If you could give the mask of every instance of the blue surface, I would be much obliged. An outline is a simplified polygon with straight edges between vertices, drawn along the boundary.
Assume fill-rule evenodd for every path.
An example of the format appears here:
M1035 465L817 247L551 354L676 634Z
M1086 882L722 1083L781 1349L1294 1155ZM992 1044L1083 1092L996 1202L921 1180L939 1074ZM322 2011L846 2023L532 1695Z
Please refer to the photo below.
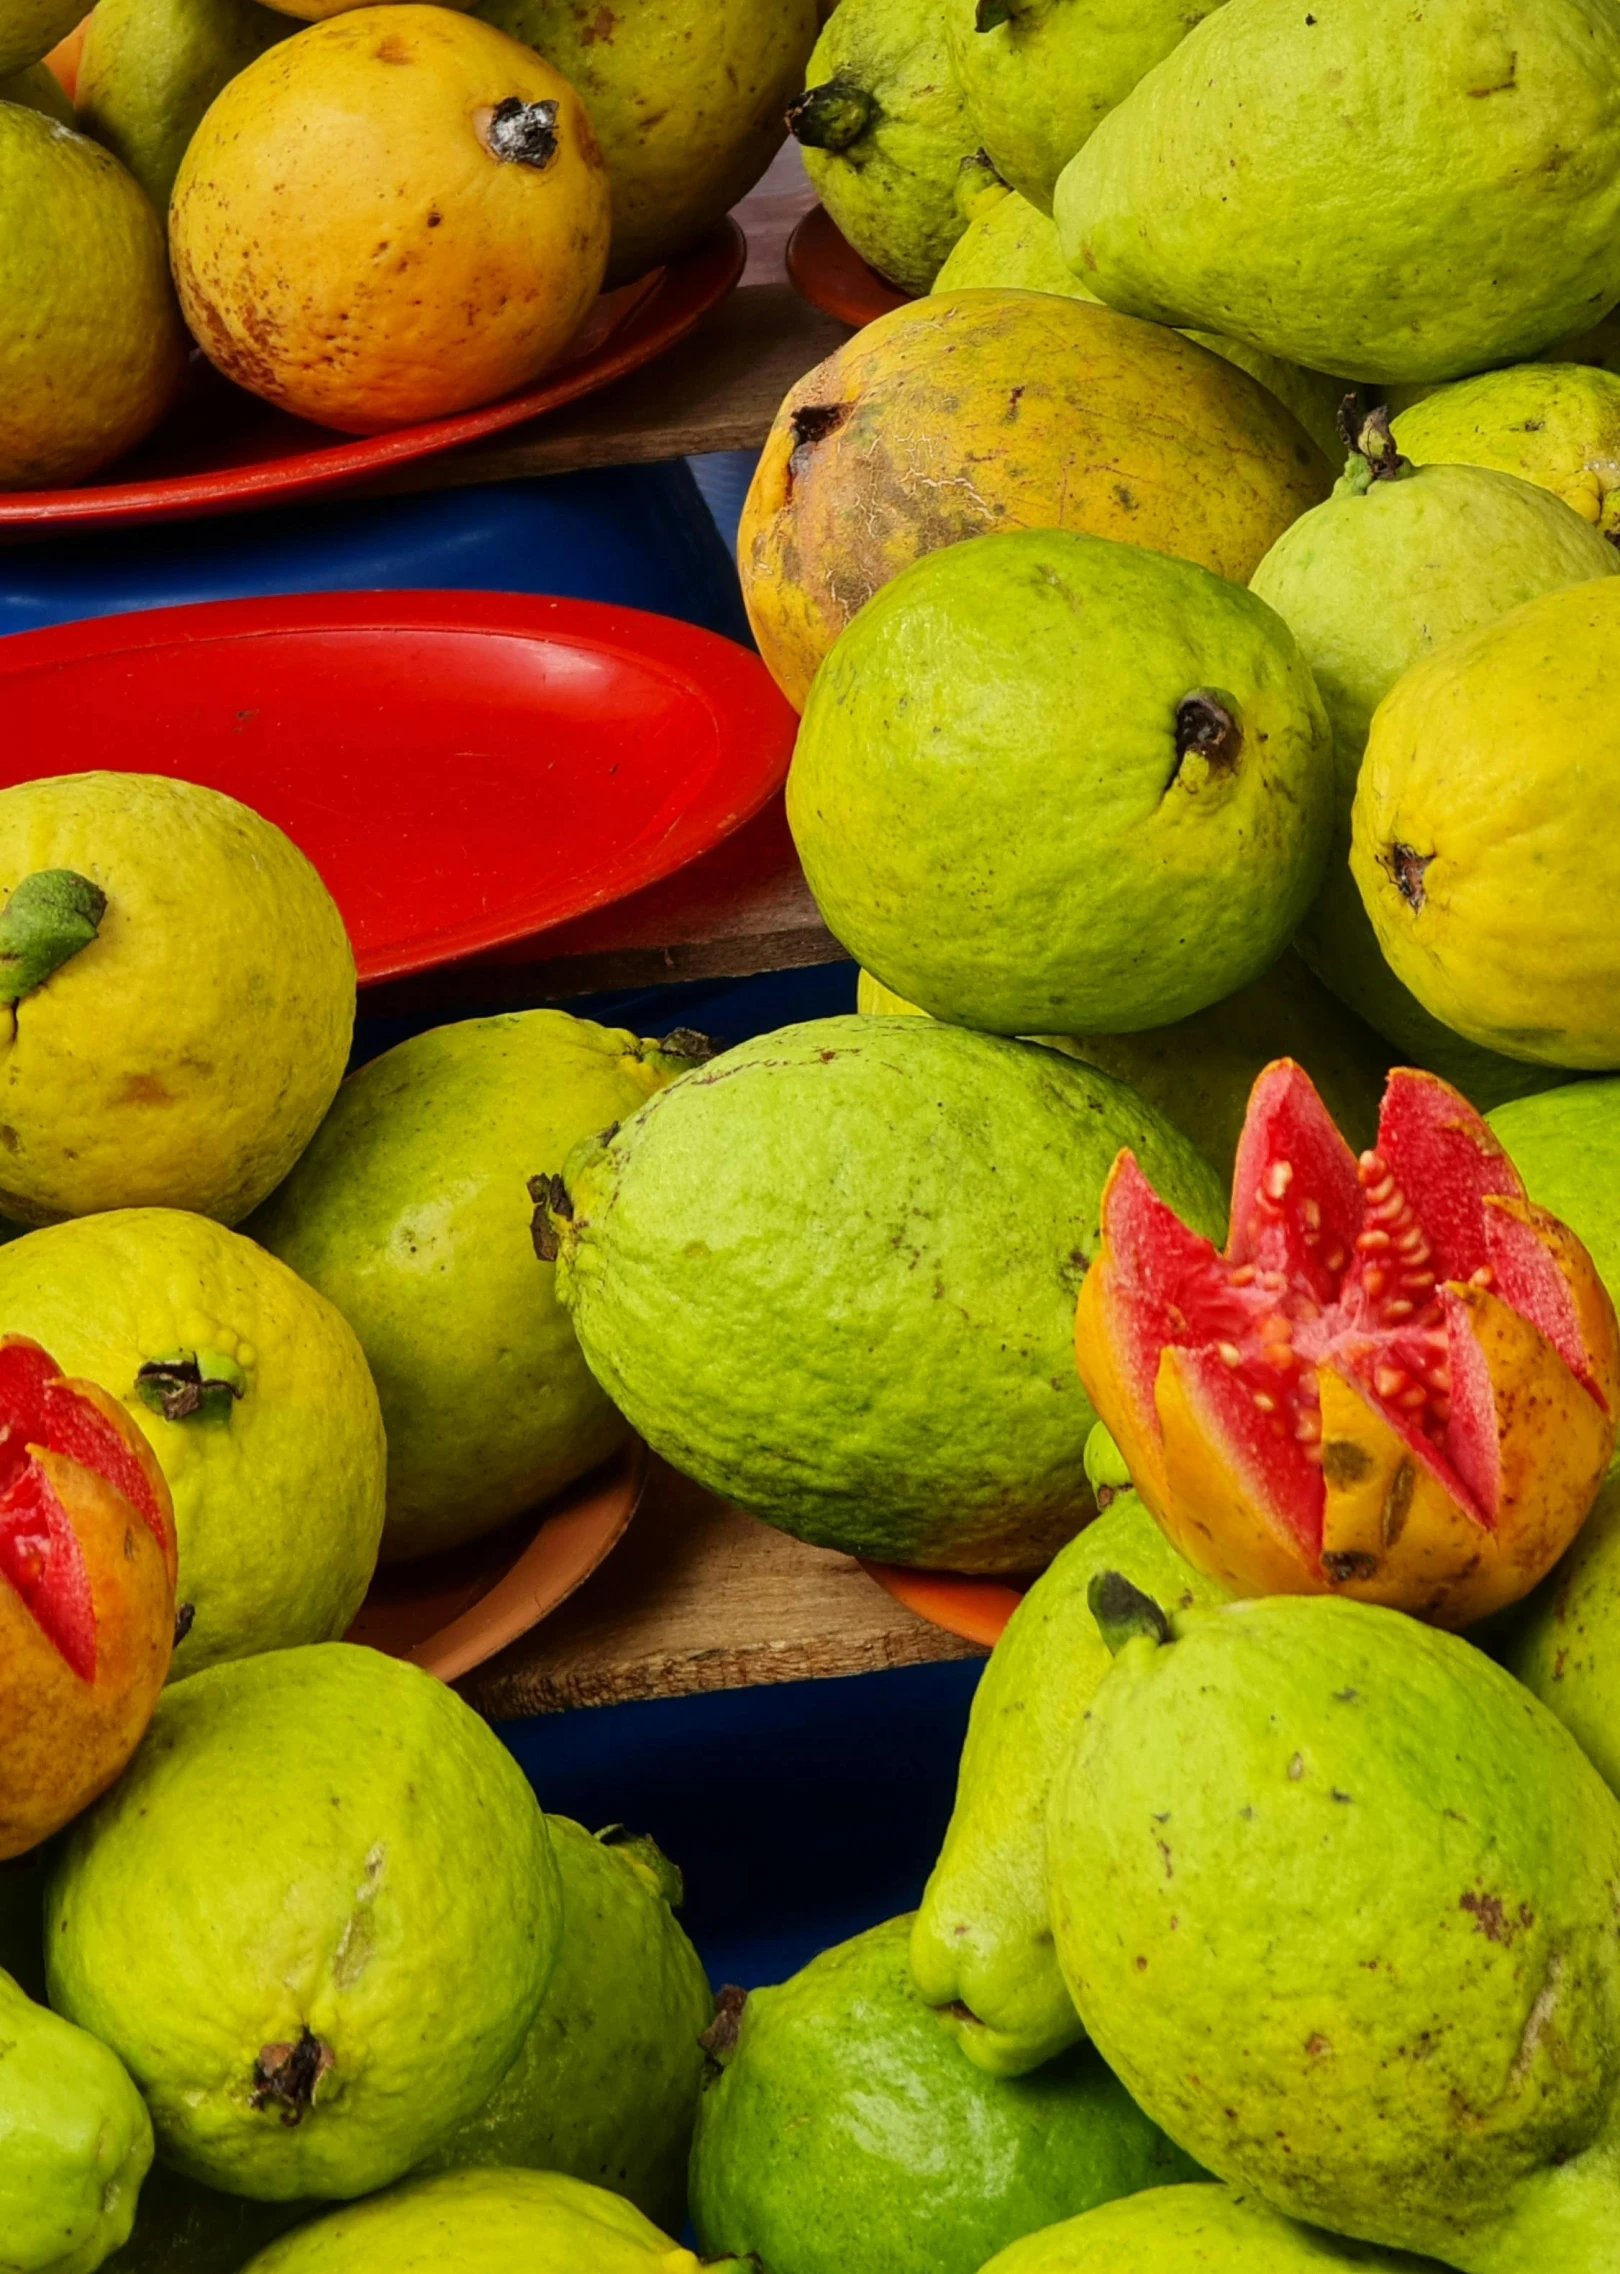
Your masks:
M543 1806L597 1829L614 1822L653 1835L686 1876L684 1920L714 1981L752 1988L782 1980L823 1949L916 1905L948 1823L960 1750L981 1661L963 1661L849 1678L594 1709L507 1723L499 1731L535 1785Z
M420 588L542 592L615 603L668 614L749 643L734 564L686 462L679 461L417 495L349 501L219 519L81 534L0 549L0 632L22 631L70 619L200 601L291 592Z

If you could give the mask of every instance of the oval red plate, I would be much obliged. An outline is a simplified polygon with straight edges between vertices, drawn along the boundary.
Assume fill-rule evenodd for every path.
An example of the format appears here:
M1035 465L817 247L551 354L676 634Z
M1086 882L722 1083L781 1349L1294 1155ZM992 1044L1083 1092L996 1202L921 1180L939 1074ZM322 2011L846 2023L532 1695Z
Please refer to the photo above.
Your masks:
M994 1648L1023 1596L1023 1586L1006 1581L913 1569L861 1559L863 1569L893 1598L930 1623L959 1638Z
M363 983L405 975L525 938L660 880L721 841L760 809L785 778L798 720L756 657L723 637L660 616L583 601L494 593L381 592L228 601L74 622L0 639L0 786L95 765L178 776L229 792L275 821L315 862L346 919Z
M908 303L913 296L888 283L850 246L824 208L818 206L797 224L786 246L786 264L790 280L803 299L838 320L858 328Z
M653 360L681 341L738 283L747 257L746 241L735 223L727 220L691 252L652 275L602 297L568 359L532 388L476 410L371 437L342 436L292 417L231 386L198 356L183 400L148 441L95 483L69 489L0 492L0 537L54 529L193 517L309 496L498 433L597 391Z

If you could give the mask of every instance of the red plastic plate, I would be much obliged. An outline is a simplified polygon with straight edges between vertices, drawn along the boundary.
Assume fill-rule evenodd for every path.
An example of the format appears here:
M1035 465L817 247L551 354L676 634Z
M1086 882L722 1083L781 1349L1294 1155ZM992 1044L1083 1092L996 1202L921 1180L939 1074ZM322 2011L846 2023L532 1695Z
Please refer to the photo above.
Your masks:
M818 206L797 224L787 244L786 263L790 281L803 299L838 320L859 328L904 305L913 297L888 282L851 247L823 207Z
M1020 1601L1026 1584L913 1569L861 1559L863 1568L890 1596L928 1622L960 1638L994 1648Z
M175 775L221 789L262 811L307 852L339 904L353 940L362 983L405 975L531 936L660 880L715 845L758 811L785 778L798 720L755 655L721 637L660 616L582 601L492 593L379 592L228 601L70 623L0 639L0 785L96 766Z
M627 287L603 296L568 360L532 388L476 410L372 437L343 437L280 412L226 382L197 355L183 400L148 441L95 483L70 489L0 492L0 538L63 528L193 517L303 497L383 473L408 462L496 434L590 394L650 362L681 341L737 284L746 260L746 242L736 224L727 220L689 254Z

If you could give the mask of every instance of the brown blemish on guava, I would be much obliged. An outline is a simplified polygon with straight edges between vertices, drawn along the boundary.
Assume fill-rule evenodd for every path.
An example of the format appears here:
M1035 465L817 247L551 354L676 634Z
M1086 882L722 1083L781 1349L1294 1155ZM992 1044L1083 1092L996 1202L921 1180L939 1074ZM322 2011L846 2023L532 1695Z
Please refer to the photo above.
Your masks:
M551 1221L551 1215L558 1215L569 1221L574 1217L572 1203L561 1176L537 1175L527 1180L527 1192L534 1206L531 1228L531 1239L536 1256L541 1262L556 1263L560 1252L559 1237Z
M1459 1907L1475 1919L1477 1929L1489 1940L1509 1948L1519 1934L1529 1929L1534 1923L1534 1914L1527 1904L1520 1903L1516 1915L1509 1912L1499 1896L1482 1891L1467 1891L1460 1899Z
M701 2033L698 2042L710 2060L723 2066L736 2049L749 1992L734 1984L726 1984L716 1995L714 2017L706 2030Z
M1375 1575L1379 1567L1379 1559L1367 1551L1345 1550L1324 1553L1321 1559L1322 1570L1332 1583L1341 1584L1370 1578Z
M850 403L803 404L792 412L789 423L793 444L787 467L787 497L791 498L794 483L805 475L815 448L840 431L853 416L854 405Z
M177 1604L173 1640L173 1647L177 1649L187 1638L192 1630L196 1617L195 1604L188 1602Z
M385 35L373 51L375 59L389 65L408 64L412 59L412 52L408 42L396 31Z
M1327 1440L1322 1447L1322 1472L1327 1483L1337 1489L1346 1489L1363 1482L1370 1473L1373 1465L1371 1457L1364 1449L1350 1440Z
M295 2129L313 2109L320 2081L335 2064L335 2054L305 2026L296 2043L273 2043L262 2048L254 2064L250 2106L258 2113L274 2106L281 2110L281 2123Z
M598 42L611 43L618 19L612 10L604 6L591 21L580 26L581 45L587 47Z
M560 107L556 100L548 99L526 104L519 96L510 96L499 101L479 126L480 139L499 162L520 164L532 170L543 171L553 163L559 148L558 122Z
M1170 778L1173 784L1179 776L1185 759L1192 754L1202 758L1212 772L1233 770L1242 749L1243 735L1238 721L1217 694L1208 689L1194 689L1182 699L1175 713L1176 764Z
M1381 1538L1386 1549L1396 1545L1404 1530L1414 1497L1416 1480L1415 1467L1410 1457L1402 1457L1388 1488L1381 1513Z
M1435 857L1433 853L1423 854L1404 842L1394 840L1381 857L1381 862L1391 877L1402 897L1414 912L1422 912L1426 899L1425 877L1427 869Z

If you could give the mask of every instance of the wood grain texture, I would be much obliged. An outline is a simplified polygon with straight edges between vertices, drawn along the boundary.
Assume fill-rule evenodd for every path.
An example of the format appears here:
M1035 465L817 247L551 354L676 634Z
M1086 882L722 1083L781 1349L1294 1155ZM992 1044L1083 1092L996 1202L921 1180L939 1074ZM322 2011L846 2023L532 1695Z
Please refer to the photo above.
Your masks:
M847 1556L806 1546L721 1501L657 1461L642 1506L624 1541L597 1573L553 1617L458 1685L473 1705L492 1720L773 1683L865 1673L905 1665L983 1657L984 1650L932 1627L896 1603Z

